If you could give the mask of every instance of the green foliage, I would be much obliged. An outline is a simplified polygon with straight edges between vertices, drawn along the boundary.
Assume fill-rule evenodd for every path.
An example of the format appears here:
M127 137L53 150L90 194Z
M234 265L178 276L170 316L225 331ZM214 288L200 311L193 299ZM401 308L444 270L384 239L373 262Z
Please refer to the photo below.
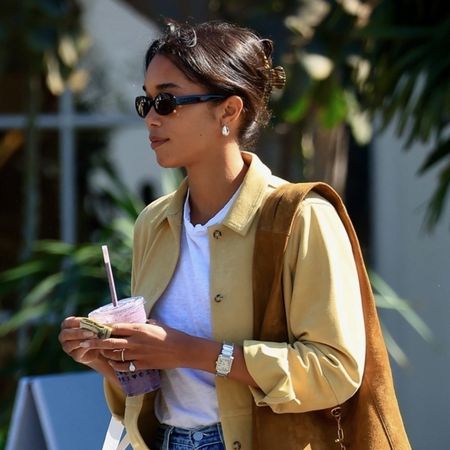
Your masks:
M427 2L423 1L409 2L404 0L394 2L382 1L375 10L368 26L361 30L359 34L365 44L364 54L370 62L371 68L366 82L360 92L367 108L375 112L381 112L384 127L397 118L397 134L405 139L405 147L409 148L414 142L421 142L427 145L433 145L419 173L424 173L432 167L442 165L436 189L429 205L427 217L427 226L431 229L442 216L445 206L445 199L450 187L450 149L449 128L450 106L450 54L442 43L450 41L450 16L447 1Z
M108 244L112 263L117 276L117 292L122 295L130 295L129 285L131 261L133 222L144 205L128 192L123 190L123 185L117 180L120 192L108 191L107 195L114 203L116 209L120 214L104 227L92 243L72 244L51 240L43 240L35 243L32 256L29 260L18 266L0 274L0 297L16 290L18 285L26 280L28 288L22 299L20 310L16 312L6 321L0 324L0 337L5 335L25 325L41 324L45 322L50 324L59 323L62 318L72 314L84 315L95 306L108 302L108 288L104 272L101 245Z
M274 107L276 120L300 130L315 118L322 128L330 128L345 124L349 125L354 137L359 144L366 144L371 138L371 116L381 116L383 128L397 120L397 134L404 140L406 149L418 141L430 147L429 154L419 173L424 173L431 168L440 167L436 189L430 201L426 221L430 230L442 218L450 188L450 124L450 54L444 44L450 41L450 11L446 0L427 1L391 0L362 1L332 0L234 1L220 2L217 10L223 18L253 27L263 35L272 37L276 43L276 59L286 67L288 81L284 93Z
M112 220L107 222L92 242L74 245L52 240L39 241L35 243L32 255L28 260L20 265L0 274L0 306L5 295L15 294L22 302L16 301L17 308L0 322L0 337L4 351L8 347L8 356L2 358L0 368L0 378L8 381L8 386L2 386L0 393L0 400L4 407L0 413L0 446L10 417L16 383L21 376L83 370L81 366L73 361L62 350L57 339L62 320L71 315L86 316L90 310L111 301L104 267L101 245L108 245L118 296L123 297L130 295L130 279L132 248L132 233L135 219L144 205L126 190L121 182L111 174L111 178L114 182L113 188L104 194L113 202L115 212Z
M428 227L432 228L442 216L445 205L445 198L450 186L449 173L450 142L448 138L450 110L450 55L441 43L450 41L450 15L446 1L429 2L421 1L410 2L405 0L394 2L383 0L378 2L372 11L361 6L358 11L345 7L346 2L333 3L329 11L315 29L314 34L305 47L307 49L319 47L335 64L330 76L340 80L342 88L355 93L362 109L381 116L384 128L397 119L397 134L404 139L406 149L416 142L435 146L421 169L421 174L436 165L444 163L435 193L430 201L427 219ZM324 94L328 108L333 108L335 101L332 95Z
M30 0L17 2L13 0L3 0L0 10L0 72L13 73L42 74L46 76L47 84L51 92L57 94L61 93L66 82L70 83L72 88L79 88L84 82L79 75L81 71L76 69L81 55L85 52L89 43L87 37L82 30L80 19L81 11L77 0Z
M71 315L84 315L95 306L108 301L108 290L105 284L105 275L102 262L101 243L108 243L111 249L111 258L118 263L115 267L118 277L118 290L124 295L129 295L129 286L122 281L128 279L131 249L131 231L132 223L123 218L114 220L111 225L103 234L103 239L98 243L71 245L49 240L38 241L34 247L33 255L29 261L0 275L0 295L10 292L25 279L32 285L22 299L22 308L4 323L0 324L0 338L23 326L46 323L59 323L61 318Z

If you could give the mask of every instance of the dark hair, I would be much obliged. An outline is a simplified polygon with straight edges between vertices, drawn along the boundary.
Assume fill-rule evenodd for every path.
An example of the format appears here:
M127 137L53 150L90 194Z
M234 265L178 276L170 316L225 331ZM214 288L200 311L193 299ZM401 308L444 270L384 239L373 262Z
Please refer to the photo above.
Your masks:
M272 41L260 38L251 30L224 22L215 21L194 25L176 23L168 20L166 32L151 44L145 55L145 68L147 69L154 56L159 54L168 57L184 74L190 80L200 84L208 89L210 93L228 95L239 95L244 102L243 119L239 133L239 144L247 148L254 146L260 128L266 125L271 117L267 105L269 96L273 87L283 87L285 79L282 67L272 68L272 56L273 46Z

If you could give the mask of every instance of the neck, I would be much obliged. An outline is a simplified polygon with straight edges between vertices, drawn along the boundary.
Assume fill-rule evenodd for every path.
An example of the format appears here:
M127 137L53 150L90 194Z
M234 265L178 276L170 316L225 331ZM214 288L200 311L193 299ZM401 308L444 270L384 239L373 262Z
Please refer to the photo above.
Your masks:
M240 186L247 170L241 155L239 149L231 149L220 154L220 158L216 158L213 164L209 163L201 167L191 168L187 168L190 195L191 223L196 224L204 224L220 211Z

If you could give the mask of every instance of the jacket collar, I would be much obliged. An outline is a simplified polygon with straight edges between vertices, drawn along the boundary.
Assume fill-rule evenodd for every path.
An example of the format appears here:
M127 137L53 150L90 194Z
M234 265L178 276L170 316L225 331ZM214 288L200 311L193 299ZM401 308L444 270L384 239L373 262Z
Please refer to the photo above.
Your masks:
M244 235L248 232L252 222L265 197L271 174L270 169L262 163L260 159L254 154L246 152L242 152L243 160L249 167L241 187L241 191L238 197L232 206L226 218L224 219L223 224L239 234Z
M241 187L241 192L223 221L223 225L244 236L249 229L257 211L260 207L265 197L271 174L270 169L262 163L260 159L255 154L248 152L242 152L242 156L244 160L245 164L249 166ZM167 218L172 223L177 222L181 220L184 201L188 187L188 180L185 178L173 195L168 206L166 215L163 219ZM178 216L176 218L170 216Z

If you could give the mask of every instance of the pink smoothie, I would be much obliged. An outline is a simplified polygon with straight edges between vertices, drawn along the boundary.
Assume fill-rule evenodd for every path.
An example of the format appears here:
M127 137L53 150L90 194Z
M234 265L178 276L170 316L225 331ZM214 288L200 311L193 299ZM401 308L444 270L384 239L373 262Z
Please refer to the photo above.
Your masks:
M145 302L143 297L138 296L123 299L118 301L118 305L108 304L96 309L89 313L88 317L101 324L122 323L145 323L147 318L144 306ZM134 396L150 392L159 388L160 384L159 371L151 369L137 370L134 372L115 372L125 393L129 396Z

